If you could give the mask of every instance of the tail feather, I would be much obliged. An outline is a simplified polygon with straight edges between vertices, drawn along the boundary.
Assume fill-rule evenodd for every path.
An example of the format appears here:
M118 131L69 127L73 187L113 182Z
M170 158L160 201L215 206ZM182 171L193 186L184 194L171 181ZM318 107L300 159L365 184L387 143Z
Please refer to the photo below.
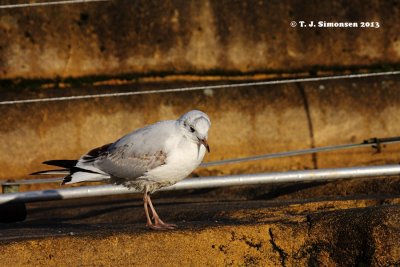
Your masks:
M30 174L31 175L52 175L50 174L59 175L63 175L71 173L69 169L59 169L57 170L48 170L35 172Z
M65 177L62 182L61 185L76 183L83 182L93 182L106 180L110 178L110 176L91 172L79 171L74 173L73 173Z
M82 165L76 166L78 164L78 160L51 160L43 162L43 164L60 167L65 169L52 170L48 170L35 172L30 175L51 174L58 174L67 175L63 179L61 185L68 184L83 182L88 181L88 182L93 181L100 181L105 180L110 178L111 176L94 167L89 165L87 166Z

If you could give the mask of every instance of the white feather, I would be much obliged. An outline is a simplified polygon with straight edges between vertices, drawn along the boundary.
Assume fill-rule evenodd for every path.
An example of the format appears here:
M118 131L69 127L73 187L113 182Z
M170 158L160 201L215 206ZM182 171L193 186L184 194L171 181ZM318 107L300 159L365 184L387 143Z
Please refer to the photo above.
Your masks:
M82 172L77 172L71 175L71 181L64 183L66 184L70 184L87 181L90 182L101 181L105 180L110 179L110 176L106 175L98 174L94 173Z

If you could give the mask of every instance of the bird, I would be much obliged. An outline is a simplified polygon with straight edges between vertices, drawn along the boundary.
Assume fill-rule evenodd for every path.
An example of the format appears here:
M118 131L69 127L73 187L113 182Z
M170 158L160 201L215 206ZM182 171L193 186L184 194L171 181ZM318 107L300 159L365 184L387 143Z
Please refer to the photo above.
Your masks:
M157 122L131 132L114 142L92 149L77 160L51 160L43 162L43 164L60 167L65 169L38 171L31 175L46 174L59 174L62 170L68 175L63 178L62 185L67 185L82 182L106 181L110 183L136 189L143 193L143 202L146 219L146 226L153 230L164 230L177 228L175 224L165 223L157 213L152 203L150 195L159 189L172 185L184 179L195 169L199 166L205 155L206 151L210 152L208 141L208 133L211 126L211 122L207 114L198 110L191 110L175 120L167 120ZM149 213L149 207L152 215Z

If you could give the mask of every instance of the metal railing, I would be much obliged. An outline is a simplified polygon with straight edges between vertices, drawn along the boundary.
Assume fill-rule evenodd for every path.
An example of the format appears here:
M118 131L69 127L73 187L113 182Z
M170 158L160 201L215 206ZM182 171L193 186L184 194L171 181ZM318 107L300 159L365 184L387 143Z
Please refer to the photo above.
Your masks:
M259 160L278 158L284 157L295 156L317 153L334 151L348 149L360 148L367 147L371 147L375 149L377 153L381 152L383 145L400 143L400 137L390 137L386 138L371 138L359 143L347 144L328 146L306 149L297 150L282 152L267 154L263 154L254 156L238 158L207 162L202 163L199 167L209 167L230 164L248 162ZM43 178L41 179L34 179L11 181L13 180L1 181L0 179L0 185L3 189L3 193L7 193L18 192L19 186L22 185L26 185L50 183L60 183L64 178ZM60 171L59 175L66 175L65 171ZM56 174L54 171L52 174Z
M174 185L160 189L159 191L166 191L211 188L231 186L248 185L269 184L289 182L322 181L355 178L361 178L385 176L396 176L400 175L400 165L386 165L382 166L367 166L329 169L307 170L280 172L219 176L191 178L186 179ZM23 192L3 194L0 195L0 204L8 203L44 201L55 200L70 199L88 197L96 197L132 193L139 193L134 189L129 189L120 185L104 185L100 186L87 186L68 188Z

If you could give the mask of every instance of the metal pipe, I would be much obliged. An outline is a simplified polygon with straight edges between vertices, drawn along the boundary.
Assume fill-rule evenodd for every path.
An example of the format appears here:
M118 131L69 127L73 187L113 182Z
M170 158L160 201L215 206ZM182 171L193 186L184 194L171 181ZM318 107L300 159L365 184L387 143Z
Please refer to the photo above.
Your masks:
M391 176L400 175L400 165L385 165L381 166L369 166L327 169L309 170L251 174L234 175L228 176L213 176L207 177L189 178L169 187L162 188L158 191L168 191L190 189L212 188L229 186L248 185L267 184L289 182L322 181L355 178L361 178L383 176ZM94 197L132 193L138 193L138 191L133 189L129 189L122 186L110 185L105 185L101 186L85 186L69 188L14 193L4 194L0 195L0 204L14 202L31 202L80 198L85 197Z

